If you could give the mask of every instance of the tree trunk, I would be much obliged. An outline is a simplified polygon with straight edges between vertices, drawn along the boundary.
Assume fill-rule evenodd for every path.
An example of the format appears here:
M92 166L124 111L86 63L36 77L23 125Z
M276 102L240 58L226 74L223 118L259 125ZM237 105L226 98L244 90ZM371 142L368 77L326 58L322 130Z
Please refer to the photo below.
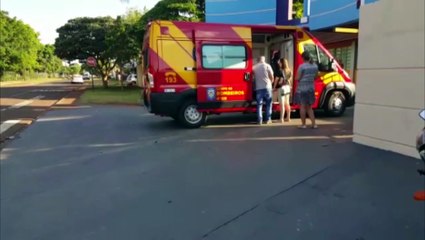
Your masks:
M103 77L102 75L102 83L104 88L108 88L108 75L104 75Z
M118 79L120 83L121 89L122 91L124 88L124 84L123 84L124 82L122 70L121 66L119 69L118 75Z

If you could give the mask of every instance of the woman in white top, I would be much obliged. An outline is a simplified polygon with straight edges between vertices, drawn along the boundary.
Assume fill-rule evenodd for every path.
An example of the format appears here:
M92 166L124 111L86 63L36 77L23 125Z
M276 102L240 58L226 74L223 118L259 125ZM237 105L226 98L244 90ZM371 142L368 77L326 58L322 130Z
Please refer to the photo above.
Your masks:
M281 74L278 74L281 76L275 84L275 88L278 88L279 99L280 109L280 119L283 124L284 120L285 122L289 122L290 120L291 109L289 101L290 100L291 88L292 76L292 72L289 66L287 59L283 58L282 58L278 61L280 69L279 70ZM285 116L285 111L286 113L286 119Z

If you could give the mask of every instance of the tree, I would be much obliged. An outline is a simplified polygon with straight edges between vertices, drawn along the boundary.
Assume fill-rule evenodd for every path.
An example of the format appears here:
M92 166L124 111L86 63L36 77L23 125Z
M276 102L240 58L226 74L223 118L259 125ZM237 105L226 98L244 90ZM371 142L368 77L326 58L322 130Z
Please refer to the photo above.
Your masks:
M199 13L197 2L200 0L161 0L150 10L142 16L141 23L144 27L150 21L159 19L164 20L168 20L189 21L196 22L202 20L198 17L202 14Z
M62 62L54 53L55 49L53 45L52 45L46 44L48 45L44 45L40 50L39 48L37 61L38 63L37 70L41 72L45 72L49 74L51 74L59 71L60 67L62 66Z
M137 24L135 28L135 32L138 37L140 37L139 42L141 47L141 45L146 28L147 24L151 21L156 20L167 20L188 21L195 22L204 21L205 17L205 0L160 0L153 8L148 11L144 13L140 20Z
M117 47L110 44L115 41L114 36L117 36L113 32L115 22L113 18L109 17L103 17L91 18L85 17L83 18L77 18L69 20L66 24L58 29L59 37L55 40L56 54L60 57L69 60L79 59L80 60L84 60L91 56L95 57L97 62L96 71L101 75L103 86L108 88L108 77L116 64L114 53Z
M30 26L15 18L10 18L7 12L0 10L0 77L2 77L5 71L13 71L22 74L26 71L31 71L35 69L37 65L37 55L38 51L42 46L38 38L38 35Z
M200 19L200 21L204 22L205 20L205 0L198 0L196 1L198 12L198 19Z
M69 66L69 73L72 74L76 74L80 73L81 69L81 65L77 64L73 64Z
M303 16L303 7L304 5L303 0L294 0L293 5L293 18L296 19L301 19Z
M140 49L142 38L138 24L142 16L142 13L135 9L130 9L126 15L117 17L114 24L113 28L111 30L111 34L107 37L108 44L111 48L115 57L117 65L121 68L127 63L134 59L137 59Z

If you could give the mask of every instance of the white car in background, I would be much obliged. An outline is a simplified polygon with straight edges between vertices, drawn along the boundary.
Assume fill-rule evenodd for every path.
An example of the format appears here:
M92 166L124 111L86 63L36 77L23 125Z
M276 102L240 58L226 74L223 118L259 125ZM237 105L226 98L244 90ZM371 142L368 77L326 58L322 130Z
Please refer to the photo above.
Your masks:
M72 77L71 82L73 84L75 83L82 84L84 83L83 76L78 74L74 74Z
M91 76L92 75L88 72L84 72L82 78L83 76L83 80L90 80Z
M128 75L125 82L127 86L135 86L137 83L137 75L134 73L132 73Z

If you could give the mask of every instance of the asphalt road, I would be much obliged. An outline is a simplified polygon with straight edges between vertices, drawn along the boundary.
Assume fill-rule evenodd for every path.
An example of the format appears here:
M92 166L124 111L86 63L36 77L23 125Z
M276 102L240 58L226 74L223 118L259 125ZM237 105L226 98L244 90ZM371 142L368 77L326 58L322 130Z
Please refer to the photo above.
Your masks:
M55 109L40 117L16 139L8 144L1 153L1 239L22 239L65 240L69 239L184 240L198 239L249 240L299 239L332 240L350 239L355 240L397 239L422 240L425 236L424 204L413 200L413 192L424 187L424 179L416 174L416 169L421 167L419 160L351 143L352 108L344 118L321 118L318 129L296 129L297 118L289 125L274 124L260 127L255 125L255 115L233 115L213 117L205 128L190 130L181 128L171 119L152 116L139 107L124 106L79 106L72 109Z
M47 110L61 99L72 91L78 88L77 86L69 84L68 80L63 82L57 82L33 85L23 84L18 84L2 83L0 89L0 112L1 116L0 131L0 142L3 146L4 141L14 137L17 133L27 126L32 123L32 121L41 115Z

